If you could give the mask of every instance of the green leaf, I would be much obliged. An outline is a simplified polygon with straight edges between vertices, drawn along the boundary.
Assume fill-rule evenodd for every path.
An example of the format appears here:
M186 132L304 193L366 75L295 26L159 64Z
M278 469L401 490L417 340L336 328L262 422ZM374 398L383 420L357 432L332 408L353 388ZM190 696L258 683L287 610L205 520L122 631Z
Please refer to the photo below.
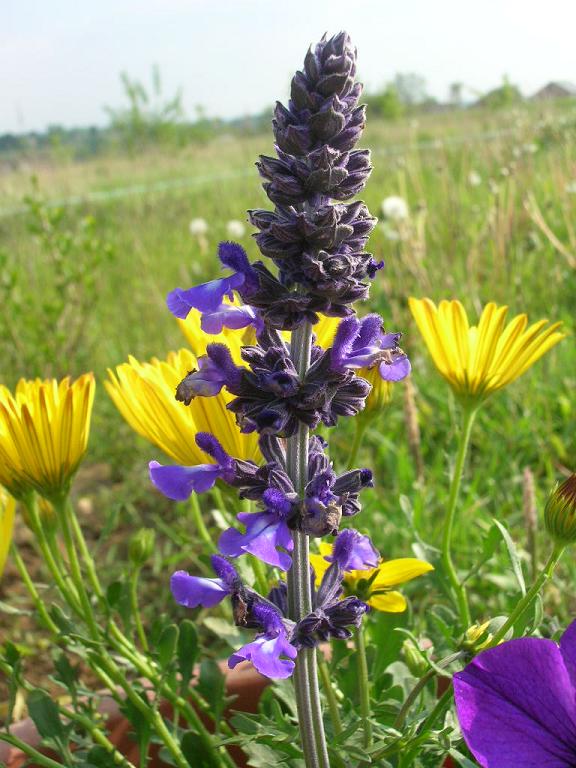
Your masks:
M224 707L225 679L217 663L212 660L205 660L201 662L200 671L200 675L198 683L198 690L200 694L208 703L211 707L213 712L215 722L218 722L223 711Z
M157 647L158 651L158 657L159 663L162 669L166 669L171 663L174 657L178 643L178 638L179 632L178 627L174 624L170 624L164 628L160 636Z
M35 689L29 695L27 699L27 705L29 714L42 738L58 742L63 744L67 739L66 730L60 718L57 704L54 702L46 692L40 689Z
M192 621L185 619L180 623L177 647L178 666L180 674L182 678L182 686L184 690L187 687L193 675L193 669L198 653L199 642L196 628Z
M188 731L184 735L181 741L181 749L188 762L192 768L215 768L221 764L220 760L216 757L214 748L207 748L204 742L198 734Z
M0 600L0 612L7 615L18 616L28 616L32 615L31 611L19 609L4 602Z
M520 560L514 543L506 528L498 521L494 518L493 522L498 527L506 546L516 580L523 596L527 593Z

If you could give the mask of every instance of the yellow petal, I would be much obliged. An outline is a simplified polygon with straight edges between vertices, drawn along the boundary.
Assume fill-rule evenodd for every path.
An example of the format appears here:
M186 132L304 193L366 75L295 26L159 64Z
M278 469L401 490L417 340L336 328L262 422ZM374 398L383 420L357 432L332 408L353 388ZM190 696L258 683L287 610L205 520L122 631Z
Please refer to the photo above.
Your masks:
M369 598L368 603L373 609L384 612L398 613L406 610L407 604L406 600L402 594L396 591L392 591L376 595L373 595Z
M10 495L2 488L0 488L0 579L1 579L5 565L11 541L13 528L16 504L14 498Z
M373 589L375 590L397 585L404 583L433 570L433 566L429 563L415 558L401 558L387 561L377 566L378 574L373 583Z

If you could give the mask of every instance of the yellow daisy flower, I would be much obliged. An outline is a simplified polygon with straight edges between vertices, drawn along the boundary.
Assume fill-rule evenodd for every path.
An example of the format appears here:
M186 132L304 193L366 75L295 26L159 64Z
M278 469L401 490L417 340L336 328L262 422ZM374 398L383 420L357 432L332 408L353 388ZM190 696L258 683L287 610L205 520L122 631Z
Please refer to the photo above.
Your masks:
M224 390L218 395L209 398L197 397L187 407L175 399L176 387L189 371L198 368L197 359L189 349L182 349L176 353L170 353L165 361L154 358L149 362L142 363L130 355L128 362L117 366L115 372L108 369L109 379L105 384L109 395L124 418L135 431L159 448L179 464L188 465L207 463L208 457L197 447L194 437L199 432L209 432L215 435L229 454L234 457L259 462L260 458L256 433L246 435L241 433L235 422L235 416L225 408L232 398Z
M376 610L384 612L403 612L407 606L406 600L402 594L391 588L409 581L432 570L433 565L415 558L401 558L381 562L377 568L365 570L354 570L345 572L344 583L345 594L355 595ZM316 585L319 586L323 576L330 564L324 557L331 555L333 546L323 541L320 545L320 554L310 554L310 560L315 572Z
M11 541L14 522L15 510L16 504L15 500L4 488L0 487L0 579L1 579L4 569Z
M519 314L506 324L507 306L497 306L493 301L484 307L477 326L470 326L465 310L460 302L443 300L437 307L429 298L419 299L409 298L409 306L434 362L438 370L459 397L479 402L519 377L550 349L566 336L557 330L562 323L551 323L543 319L529 326L527 315Z
M85 453L88 441L95 386L93 374L88 372L72 383L68 377L59 382L55 380L20 380L13 396L7 387L0 386L0 483L18 499L34 490L47 497L55 497L67 493L71 480Z

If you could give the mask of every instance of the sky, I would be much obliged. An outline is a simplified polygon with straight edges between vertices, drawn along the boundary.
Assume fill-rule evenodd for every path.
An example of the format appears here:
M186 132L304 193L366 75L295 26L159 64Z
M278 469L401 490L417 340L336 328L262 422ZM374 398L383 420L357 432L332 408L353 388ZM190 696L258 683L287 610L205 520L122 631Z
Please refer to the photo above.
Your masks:
M575 0L435 0L95 0L0 0L0 133L42 130L52 123L68 126L105 125L108 119L104 106L121 107L125 102L119 75L123 71L149 85L153 65L158 65L167 97L182 89L185 112L191 117L200 104L209 116L232 117L253 114L286 97L291 74L300 67L309 44L327 33L347 29L358 48L359 75L368 88L378 89L398 72L415 72L425 77L430 95L445 100L451 82L464 82L469 98L499 84L505 74L528 95L550 80L576 81L576 58L574 54Z

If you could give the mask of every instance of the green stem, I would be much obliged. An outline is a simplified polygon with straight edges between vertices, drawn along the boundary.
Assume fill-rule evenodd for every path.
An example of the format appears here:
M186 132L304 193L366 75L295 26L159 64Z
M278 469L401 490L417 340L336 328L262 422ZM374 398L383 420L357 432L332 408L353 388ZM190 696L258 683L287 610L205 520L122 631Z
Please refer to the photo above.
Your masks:
M85 587L84 580L70 525L70 517L74 517L68 497L63 497L53 501L64 540L71 576L82 607L83 618L89 629L93 640L100 640L100 631L95 618L93 609Z
M547 581L551 579L555 568L561 557L565 549L565 545L557 544L554 548L546 564L540 574L524 597L519 601L507 620L495 634L487 647L491 647L497 644L505 637L507 633L528 609Z
M193 492L190 497L190 508L192 513L192 517L201 539L206 545L211 553L217 553L217 548L209 531L204 521L200 505L197 494Z
M371 720L370 689L370 685L367 662L365 640L364 633L361 625L356 631L354 635L358 682L357 680L360 702L360 711L363 727L363 745L366 749L371 746L373 742L373 730Z
M62 768L62 763L58 762L46 756L25 742L16 737L11 734L4 732L0 732L0 740L20 750L31 759L33 759L35 764L41 768Z
M365 414L360 414L355 420L355 432L353 442L347 462L348 468L354 468L356 465L358 454L361 447L363 438L368 425L368 420L365 416Z
M299 650L293 677L300 729L306 768L329 768L330 764L322 716L315 649L303 649ZM288 597L290 618L297 622L312 611L312 597L309 564L309 540L305 533L294 531L293 540L292 566L288 574ZM307 482L308 464L309 428L300 422L297 434L287 440L287 472L297 493L302 497ZM301 380L305 377L310 364L312 329L310 323L305 323L292 333L290 348L292 360Z
M132 614L136 628L136 632L142 648L146 652L148 652L149 647L140 612L138 598L138 583L141 569L135 567L130 577L130 601Z
M72 585L68 584L57 563L56 558L52 550L57 548L53 537L49 532L44 530L39 514L37 502L35 496L25 500L26 507L28 514L30 526L35 536L35 542L39 548L45 563L49 570L63 598L74 612L80 617L82 612L78 597Z
M463 422L451 484L449 497L444 524L442 544L442 559L443 569L450 582L458 607L461 623L464 629L470 626L471 619L465 586L460 582L452 559L451 550L452 536L457 505L462 477L472 428L477 409L469 405L464 407Z
M44 602L40 596L20 555L15 544L11 544L11 554L15 562L20 575L33 601L34 605L44 624L49 631L57 636L59 629L52 620L47 611Z
M327 663L322 657L319 650L318 655L318 667L321 680L327 698L332 725L335 736L339 736L343 731L339 708L339 704L331 681L329 668Z

